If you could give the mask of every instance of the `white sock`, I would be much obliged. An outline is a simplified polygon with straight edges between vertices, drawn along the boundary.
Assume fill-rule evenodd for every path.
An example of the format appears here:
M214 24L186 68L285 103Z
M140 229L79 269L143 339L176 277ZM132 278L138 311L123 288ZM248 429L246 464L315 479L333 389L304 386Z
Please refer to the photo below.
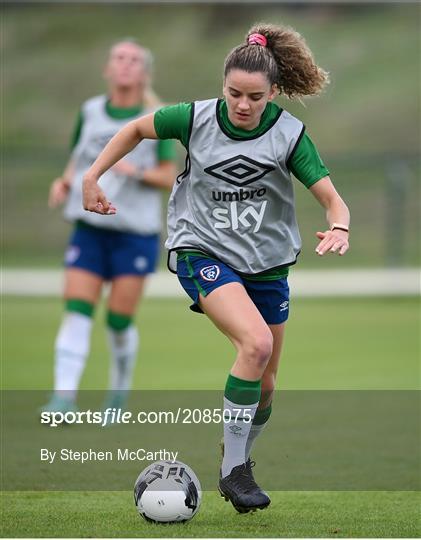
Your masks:
M108 333L112 356L110 370L110 390L123 391L129 390L131 386L133 373L138 351L139 337L137 329L133 324L120 332L109 328Z
M262 424L252 424L248 437L246 445L245 454L246 461L250 458L251 450L255 440L261 433L265 427L266 423Z
M222 477L229 475L234 467L245 463L245 459L246 445L258 403L245 405L233 403L224 396L224 417L231 417L230 422L224 421L224 457L222 462L221 473Z
M74 400L76 396L81 376L84 369L90 346L90 337L92 325L92 318L77 312L67 312L64 317L57 336L55 344L55 361L54 388L55 392L69 399Z

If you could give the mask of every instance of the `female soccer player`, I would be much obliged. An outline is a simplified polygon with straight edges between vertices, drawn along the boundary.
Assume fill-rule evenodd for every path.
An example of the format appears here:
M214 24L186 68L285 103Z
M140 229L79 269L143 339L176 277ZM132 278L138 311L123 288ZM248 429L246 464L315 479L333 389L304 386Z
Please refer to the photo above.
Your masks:
M144 288L146 276L155 270L158 258L161 221L161 188L171 188L176 173L174 162L174 141L146 141L116 164L102 179L104 187L122 211L112 218L85 212L82 205L82 181L83 175L110 139L124 126L134 119L153 113L157 108L158 100L150 88L151 53L132 40L123 40L111 48L104 73L108 86L108 94L94 97L83 104L75 133L72 155L63 175L52 183L49 198L50 208L66 202L65 216L76 224L65 256L66 270L64 292L66 311L55 344L55 363L54 394L44 410L74 410L76 394L89 350L94 308L100 298L103 282L111 282L106 318L112 357L109 383L111 392L106 406L115 407L122 406L130 385L137 354L139 337L133 318Z
M176 253L176 269L181 284L193 300L193 310L204 312L235 346L237 355L227 379L224 398L224 454L219 483L219 491L240 513L268 506L271 499L253 480L250 457L251 446L268 421L289 304L288 268L296 262L301 243L296 221L291 173L306 185L326 211L328 229L317 233L319 241L315 252L321 256L329 252L344 255L348 248L349 211L330 180L328 172L301 121L272 102L278 93L293 98L320 93L328 80L327 73L317 66L303 38L291 28L257 24L248 32L245 42L231 51L225 61L223 90L224 100L214 99L164 108L156 113L130 123L113 138L86 174L84 180L84 209L102 214L115 214L116 208L96 183L103 173L143 139L178 138L187 149L186 170L178 178L171 195L168 215L169 233L166 245L170 252L169 263L173 266Z

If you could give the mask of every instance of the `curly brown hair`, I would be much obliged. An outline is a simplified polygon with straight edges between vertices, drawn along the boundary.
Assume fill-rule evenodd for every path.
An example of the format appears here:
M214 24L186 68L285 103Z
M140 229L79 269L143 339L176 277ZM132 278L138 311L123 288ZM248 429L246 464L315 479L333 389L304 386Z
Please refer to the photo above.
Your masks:
M263 72L271 84L276 84L279 89L280 93L291 99L320 94L329 81L329 74L316 64L312 53L303 37L291 27L260 23L256 23L248 32L244 43L238 46L231 51L225 60L224 67L224 78L233 69L240 69L251 73L256 72ZM249 42L249 37L253 34L260 34L264 36L267 42L266 46Z

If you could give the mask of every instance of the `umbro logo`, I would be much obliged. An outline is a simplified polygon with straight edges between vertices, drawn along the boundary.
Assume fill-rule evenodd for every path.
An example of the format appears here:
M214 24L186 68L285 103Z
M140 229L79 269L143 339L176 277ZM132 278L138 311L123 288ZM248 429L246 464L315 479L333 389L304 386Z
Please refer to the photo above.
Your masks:
M275 169L274 167L258 162L244 155L238 155L236 156L213 165L204 169L204 172L221 180L240 187L248 185L264 177L266 174Z
M284 311L288 309L289 305L289 301L285 301L280 304L280 311Z

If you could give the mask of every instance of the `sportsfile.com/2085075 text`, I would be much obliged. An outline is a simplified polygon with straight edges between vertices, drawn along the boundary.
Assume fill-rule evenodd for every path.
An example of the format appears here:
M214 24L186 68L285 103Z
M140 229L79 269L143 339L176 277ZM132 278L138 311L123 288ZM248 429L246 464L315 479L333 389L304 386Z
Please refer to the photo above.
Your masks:
M179 423L186 424L193 424L228 423L240 421L252 422L252 408L240 408L226 409L216 408L192 409L179 407L173 411L139 411L135 413L114 408L109 408L103 411L93 411L89 409L85 411L69 411L65 412L57 411L46 411L41 413L40 422L51 427L56 427L63 424L93 424L104 426L111 424L175 424Z

